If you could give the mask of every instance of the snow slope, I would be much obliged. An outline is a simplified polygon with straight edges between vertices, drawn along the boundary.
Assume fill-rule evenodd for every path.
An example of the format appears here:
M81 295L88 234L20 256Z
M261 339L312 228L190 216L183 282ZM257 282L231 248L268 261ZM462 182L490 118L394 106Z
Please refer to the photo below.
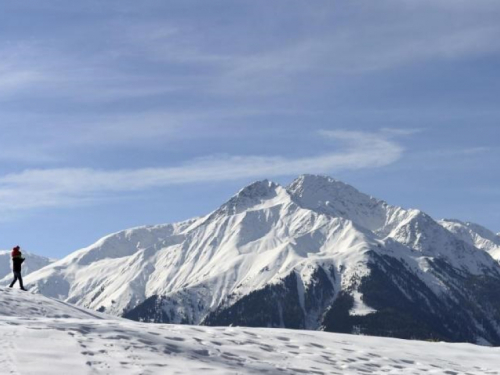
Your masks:
M500 236L485 228L477 224L473 223L450 219L445 219L438 221L441 225L462 240L472 245L489 253L496 260L500 261Z
M345 333L362 327L366 333L403 337L444 338L454 341L490 342L500 344L500 305L496 304L500 281L500 267L489 254L445 228L421 211L393 206L364 194L352 187L328 177L303 175L286 188L270 181L259 181L244 188L218 209L206 216L179 223L130 229L110 235L28 276L25 281L37 292L88 308L144 321L220 325L242 325L337 330ZM349 317L341 320L336 314L347 308ZM400 323L397 333L389 322ZM406 328L411 321L415 322L412 332ZM396 318L392 312L396 309L402 315ZM393 304L391 297L400 299L399 304ZM339 321L346 322L344 326L337 326ZM451 318L450 311L457 313Z
M55 262L55 260L23 251L23 256L27 259L23 264L22 273L23 271L23 276L42 268L51 263ZM12 277L11 262L11 251L5 250L0 250L0 285L5 285L5 282L11 282Z
M138 323L78 308L43 296L0 287L0 361L3 373L28 375L107 374L258 374L388 374L500 374L498 360L500 349L464 344L448 344L282 329L226 327L222 328Z

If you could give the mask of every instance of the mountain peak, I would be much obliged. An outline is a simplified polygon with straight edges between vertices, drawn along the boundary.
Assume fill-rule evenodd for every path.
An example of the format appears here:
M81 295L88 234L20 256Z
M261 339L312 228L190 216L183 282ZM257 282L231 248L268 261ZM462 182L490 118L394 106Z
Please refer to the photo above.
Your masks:
M440 224L446 227L449 229L454 226L455 228L460 227L464 230L469 230L474 232L484 238L493 241L499 236L489 229L485 227L475 223L471 222L465 222L455 219L444 219L440 220Z
M343 199L349 198L348 201L371 200L376 200L363 193L362 193L352 186L343 182L327 176L319 175L303 174L296 179L288 186L288 190L297 196L302 197L313 194L315 198L318 198L322 201L328 201L336 198Z
M314 189L322 186L329 185L335 185L345 187L350 187L346 184L329 176L323 175L303 174L294 180L289 186L290 190L300 186L306 189Z
M262 196L268 194L275 191L275 190L279 185L267 179L256 181L248 185L240 190L237 194L239 196Z
M345 183L326 176L316 175L302 175L291 183L287 188L294 201L302 207L333 216L346 218L359 224L371 230L374 230L382 226L386 219L385 207L386 203L362 193L352 186Z
M445 228L463 241L488 252L495 260L500 260L500 237L490 230L478 224L468 222L464 222L454 219L444 219L439 221L439 224Z
M266 179L264 180L256 181L245 187L232 197L228 202L221 206L219 210L225 214L233 215L265 204L269 206L275 205L290 200L288 192L280 185Z

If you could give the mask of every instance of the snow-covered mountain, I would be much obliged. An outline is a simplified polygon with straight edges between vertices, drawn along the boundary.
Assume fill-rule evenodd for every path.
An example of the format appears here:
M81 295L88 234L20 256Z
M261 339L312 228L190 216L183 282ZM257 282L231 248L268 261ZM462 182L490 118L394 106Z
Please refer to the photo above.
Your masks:
M7 288L0 288L0 359L3 374L71 375L90 374L151 374L274 374L423 374L468 374L473 375L498 374L498 359L500 349L467 344L434 343L338 334L280 329L225 327L202 327L183 325L146 324L123 319L81 308L51 298Z
M477 342L500 345L500 266L488 252L465 240L421 211L392 206L383 201L370 197L343 183L327 177L303 175L286 187L267 181L260 181L244 188L218 209L206 216L179 223L131 229L105 237L98 242L28 276L26 280L37 292L96 310L141 321L214 325L236 325L317 329L349 333L353 332L383 336Z
M23 264L22 270L23 276L40 269L56 261L55 260L34 254L23 251L23 256L27 259ZM12 279L11 258L11 251L4 250L0 250L0 285L5 285L7 282L10 283Z
M496 260L500 261L500 236L487 229L477 224L468 222L462 222L458 220L445 219L438 222L449 231L462 240L478 248L486 251Z

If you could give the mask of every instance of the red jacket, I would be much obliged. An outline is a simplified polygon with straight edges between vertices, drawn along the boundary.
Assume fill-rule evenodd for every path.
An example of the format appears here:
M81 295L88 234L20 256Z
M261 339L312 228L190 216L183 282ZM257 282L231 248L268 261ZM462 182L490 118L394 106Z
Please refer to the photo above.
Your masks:
M18 247L17 247L13 248L13 249L11 253L11 257L13 258L17 257L21 255L21 253Z

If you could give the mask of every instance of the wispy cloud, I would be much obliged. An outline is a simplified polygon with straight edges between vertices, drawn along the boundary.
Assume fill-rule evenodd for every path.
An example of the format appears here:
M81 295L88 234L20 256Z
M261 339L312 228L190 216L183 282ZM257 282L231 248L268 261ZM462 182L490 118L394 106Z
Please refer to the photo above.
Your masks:
M0 212L9 212L46 207L55 207L81 204L127 192L138 192L180 184L184 184L245 179L294 175L305 173L330 173L342 170L381 167L395 162L403 155L403 148L392 139L387 138L383 133L375 133L348 131L324 131L320 134L327 140L334 141L338 148L335 152L311 157L295 158L288 158L276 156L212 156L187 162L177 166L162 168L150 168L108 171L82 168L44 169L33 169L0 177Z
M253 108L232 108L227 110L213 109L206 109L194 111L167 111L163 110L139 111L130 114L120 113L86 115L80 114L64 114L54 115L4 112L0 127L0 162L17 162L23 165L39 166L45 163L64 162L65 155L105 148L108 150L112 148L118 152L122 146L145 150L146 144L148 149L157 149L180 139L212 139L230 134L235 123L240 119L247 119L267 113Z
M381 131L388 135L399 136L409 136L420 133L425 129L417 128L400 129L396 128L382 128Z
M396 169L402 173L410 169L414 171L418 174L422 174L426 172L431 172L442 171L434 176L447 176L459 172L464 176L477 174L479 169L488 170L490 160L494 160L499 153L500 149L495 147L477 146L479 147L428 147L428 149L414 149L405 154L405 161L404 165L398 165ZM463 183L464 187L468 184Z
M1 58L0 65L0 98L28 90L45 81L45 77L40 67L32 63L34 57L33 50L25 44L17 45L0 45L0 54Z
M53 163L58 161L58 159L53 153L42 146L41 147L31 146L29 150L19 147L15 145L3 145L0 150L0 162L6 162L10 163L13 162L17 163L33 165L33 164L37 165L48 163Z
M313 17L311 9L303 14L304 22L319 22L321 33L286 33L264 34L266 29L235 27L231 29L207 27L203 32L192 22L180 22L174 19L146 20L126 18L107 23L96 22L91 30L83 25L74 25L88 39L96 39L94 49L77 53L73 50L75 42L58 35L59 43L52 43L49 47L43 43L26 43L21 47L0 47L0 55L9 57L0 66L0 98L21 93L84 102L108 102L183 92L192 94L241 95L279 94L304 85L316 77L335 77L347 74L362 74L430 60L445 59L451 60L499 51L500 26L496 20L485 16L488 8L499 9L490 1L487 7L471 7L460 1L437 1L420 3L381 1L360 7L356 4L327 8L324 14ZM241 33L242 43L224 43L223 31ZM295 13L292 5L289 14L283 14L284 19ZM349 6L357 7L355 14L350 14ZM343 14L354 16L345 21ZM480 16L472 17L478 11Z
M414 154L419 158L446 158L450 159L453 158L457 158L460 160L466 159L468 157L476 156L480 156L492 151L494 150L490 147L478 146L480 147L472 147L447 149L431 150L426 151Z

